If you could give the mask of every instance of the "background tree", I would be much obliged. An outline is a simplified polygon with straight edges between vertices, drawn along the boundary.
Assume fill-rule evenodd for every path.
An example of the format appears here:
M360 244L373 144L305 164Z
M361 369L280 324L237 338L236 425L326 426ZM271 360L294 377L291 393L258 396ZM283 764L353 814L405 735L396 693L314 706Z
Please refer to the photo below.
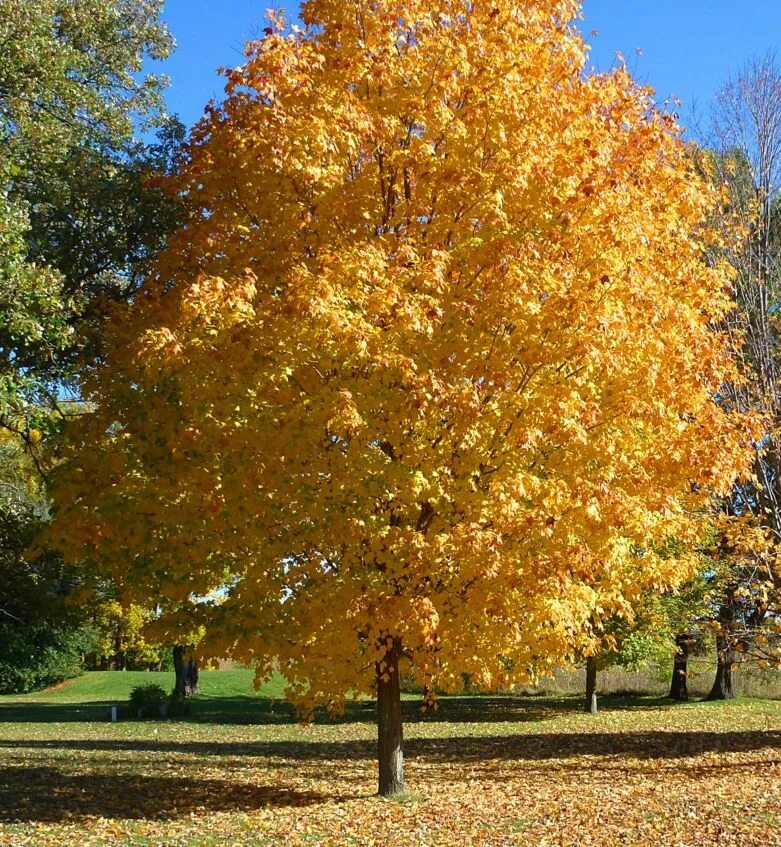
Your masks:
M734 268L737 308L725 321L741 354L742 379L725 388L721 400L744 412L755 412L763 421L763 430L756 442L753 476L734 487L731 497L721 503L720 510L738 524L733 529L721 520L722 538L715 540L712 585L722 592L713 602L717 650L717 675L710 697L720 699L735 696L733 669L739 654L746 658L757 654L759 661L769 661L767 628L774 628L781 586L781 574L772 548L781 541L781 391L779 380L779 352L778 317L781 246L777 187L781 184L781 74L773 54L749 61L720 91L707 131L702 133L701 143L712 151L711 164L716 182L725 187L725 205L721 225L732 230L738 223L743 237L729 242L729 250L719 249L719 258L726 256ZM759 545L753 552L746 546L750 540ZM758 638L756 649L748 649L751 641Z
M90 648L91 634L81 611L66 602L77 582L75 571L49 550L29 558L24 554L49 518L49 505L36 469L19 440L6 432L0 436L0 692L23 692L50 685L80 673L83 655Z
M661 638L657 643L656 660L661 660L665 652L672 655L673 663L669 695L670 699L682 702L688 701L689 656L701 654L705 649L705 644L713 632L709 626L712 620L713 566L707 549L712 535L712 527L706 521L703 525L703 536L697 548L696 567L692 576L675 591L662 594L655 610L659 616L659 634Z
M738 686L735 672L739 663L752 662L766 668L781 661L781 619L779 615L779 595L774 577L780 569L778 541L767 526L749 512L740 517L726 515L722 516L711 553L708 586L711 609L711 634L716 637L717 673L709 696L711 700L732 699L738 696Z
M0 0L0 318L0 425L20 433L31 450L30 430L42 428L51 412L64 413L57 399L74 379L75 359L93 344L106 299L124 298L135 287L141 265L161 244L177 217L177 206L150 178L167 170L182 136L182 127L164 116L161 95L164 79L139 73L145 57L163 59L173 43L159 17L162 3L155 0ZM159 144L145 145L136 139L137 128L159 126Z
M156 0L0 0L0 428L18 439L3 442L8 460L0 464L0 486L19 495L18 468L45 470L44 463L56 453L54 436L63 418L84 410L62 399L76 387L76 373L99 354L101 325L107 301L128 298L137 285L143 265L162 243L179 214L179 201L165 194L154 178L170 170L183 136L182 126L164 115L161 94L165 79L139 73L145 58L165 59L173 43L159 17L162 4ZM21 580L24 611L5 618L8 668L21 659L20 643L35 630L41 647L53 652L48 665L56 669L57 640L72 643L69 627L53 628L52 596L63 599L79 578L56 557L43 550L34 564L23 559L22 552L47 519L46 491L36 486L13 506L3 505L4 574L14 608L22 602L15 592ZM73 650L61 668L36 677L41 684L76 668ZM136 136L143 130L157 132L157 141L143 144ZM16 452L21 445L33 460L30 467ZM79 640L79 663L89 644ZM79 616L72 608L66 617Z
M423 0L336 3L314 0L302 6L303 31L282 32L275 23L229 78L227 100L197 128L177 187L194 205L188 224L176 233L131 305L116 310L105 360L85 377L84 391L95 412L72 427L73 453L59 475L54 542L114 580L126 600L175 606L209 621L201 653L253 661L260 679L280 669L291 696L305 713L320 702L339 710L349 692L378 691L380 794L403 791L400 672L432 690L460 688L465 673L483 687L525 681L584 650L595 639L589 621L623 612L649 587L675 583L688 569L684 561L658 555L654 541L692 536L689 514L714 492L727 490L744 459L747 437L713 395L733 374L725 338L712 327L730 307L724 270L702 262L714 202L669 116L659 114L622 67L609 75L584 76L585 45L572 24L579 7L575 2L475 3Z
M178 644L173 647L173 664L175 676L174 694L180 697L188 697L197 693L199 684L199 668L197 659L193 656L193 648L183 644Z
M634 603L630 614L605 620L594 624L594 628L599 634L599 639L586 660L586 692L584 710L592 714L598 711L597 685L599 671L611 667L620 667L630 670L638 670L645 665L667 665L672 658L674 663L671 698L681 700L686 700L686 661L690 647L695 641L694 630L696 621L705 608L699 574L686 582L676 592L662 592L650 589ZM667 550L665 555L675 555L674 548L679 548L678 544L669 544L674 550ZM678 652L683 646L684 650L680 656Z
M169 656L170 648L150 640L146 634L145 627L153 616L152 613L136 605L124 607L117 600L104 600L89 606L89 620L93 634L91 649L86 657L87 664L93 668L121 670L160 669Z

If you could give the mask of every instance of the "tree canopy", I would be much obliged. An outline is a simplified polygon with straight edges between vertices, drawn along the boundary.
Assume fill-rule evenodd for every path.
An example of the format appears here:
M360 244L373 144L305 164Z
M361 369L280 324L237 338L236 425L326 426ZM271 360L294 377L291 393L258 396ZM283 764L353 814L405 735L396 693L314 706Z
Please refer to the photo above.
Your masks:
M430 689L458 689L465 673L484 685L523 681L588 647L601 618L625 614L648 587L672 584L690 571L685 556L660 556L654 541L693 537L690 516L715 492L727 491L749 452L743 420L715 400L721 386L735 377L727 337L714 327L732 306L726 263L704 261L718 234L710 223L719 198L701 177L673 119L659 112L623 67L608 74L584 74L586 48L575 27L575 1L473 4L457 0L312 0L302 6L303 29L274 22L228 79L227 96L197 127L175 188L193 204L191 218L175 233L132 303L115 308L105 358L85 376L83 389L95 412L73 426L71 456L58 475L55 540L68 554L109 575L130 599L159 598L162 606L208 620L202 651L254 661L262 678L278 666L302 709L321 702L338 709L348 692L364 692L405 671Z
M89 342L105 300L124 296L135 287L140 264L161 245L176 216L176 208L149 179L166 170L181 133L179 125L166 119L161 96L165 78L141 73L144 58L165 59L174 43L159 18L160 0L49 0L0 0L0 317L0 424L25 435L43 424L64 384L72 380L75 360ZM141 144L136 135L141 128L160 130L159 144Z

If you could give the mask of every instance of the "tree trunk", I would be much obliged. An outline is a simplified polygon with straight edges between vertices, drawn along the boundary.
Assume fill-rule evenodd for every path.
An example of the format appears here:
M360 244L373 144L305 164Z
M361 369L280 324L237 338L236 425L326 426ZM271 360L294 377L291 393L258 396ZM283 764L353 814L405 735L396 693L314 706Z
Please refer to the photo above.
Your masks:
M121 670L121 638L119 634L115 632L114 639L113 662L114 670L118 671Z
M179 696L184 696L184 645L174 645L172 652L173 658L173 665L175 677L174 693Z
M173 649L173 660L175 675L175 682L174 693L180 697L190 697L198 692L199 672L197 661L190 657L186 657L187 649L186 645L175 645Z
M728 638L720 635L716 638L717 650L717 674L707 700L724 700L735 699L738 695L737 686L734 674L734 666L737 655Z
M689 697L687 683L689 642L689 638L688 634L680 634L676 636L676 651L674 657L674 661L670 692L669 697L674 700L679 701L688 701Z
M584 711L591 714L596 714L598 710L597 699L597 663L595 657L588 657L586 664L586 694Z
M194 695L198 693L199 681L199 669L197 661L191 657L188 662L187 675L187 683L189 687L189 691L190 695Z
M379 795L387 797L406 793L403 775L403 735L398 661L399 657L398 643L395 643L386 655L385 662L377 665L377 709L378 731Z

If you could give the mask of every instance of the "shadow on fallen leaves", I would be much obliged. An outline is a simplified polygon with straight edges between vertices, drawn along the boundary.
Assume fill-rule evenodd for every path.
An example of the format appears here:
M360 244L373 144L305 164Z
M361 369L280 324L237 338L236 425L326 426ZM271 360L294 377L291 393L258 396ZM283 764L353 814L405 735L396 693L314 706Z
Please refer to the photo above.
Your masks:
M87 818L169 820L204 812L249 812L266 808L305 807L349 800L359 794L325 794L305 788L305 781L331 771L342 774L342 787L350 782L344 763L362 761L372 771L376 743L367 740L323 741L172 741L148 739L22 739L0 741L0 747L9 749L8 766L0 774L0 822L57 822ZM486 768L486 779L494 783L531 777L541 761L547 772L594 774L594 767L603 768L606 779L616 779L616 768L629 768L635 777L649 769L656 774L668 759L679 776L691 770L690 778L700 778L711 768L727 771L735 766L734 754L769 751L774 762L781 745L781 731L660 731L549 733L407 739L406 756L417 764L437 766L437 783L463 780L464 766ZM225 774L225 778L205 778L204 768L214 774ZM140 766L146 773L120 772ZM253 785L271 779L277 783L273 786ZM365 781L366 769L361 765L359 781ZM175 776L164 771L176 768Z
M732 732L672 731L554 733L407 739L404 744L405 758L436 762L466 763L495 760L538 761L587 756L605 757L626 756L638 759L663 759L700 755L704 753L738 753L764 749L781 749L781 732L764 730ZM76 740L38 740L0 741L0 748L94 751L112 751L184 754L200 756L281 758L299 760L373 760L376 755L376 742L359 740L341 741L298 741L232 742L82 739Z
M251 811L269 807L303 807L322 802L326 798L318 793L259 786L223 780L162 777L97 773L89 774L72 774L50 767L7 768L0 775L0 822L52 822L91 817L152 820L185 817L194 812L232 812Z

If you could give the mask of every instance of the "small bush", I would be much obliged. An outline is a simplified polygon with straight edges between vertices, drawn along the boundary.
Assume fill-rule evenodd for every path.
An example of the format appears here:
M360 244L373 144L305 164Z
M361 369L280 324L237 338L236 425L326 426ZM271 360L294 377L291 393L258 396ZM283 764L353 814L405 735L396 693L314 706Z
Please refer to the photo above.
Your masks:
M132 689L129 699L129 708L132 716L145 717L163 717L161 706L167 703L168 698L165 690L159 684L150 683L136 686Z

